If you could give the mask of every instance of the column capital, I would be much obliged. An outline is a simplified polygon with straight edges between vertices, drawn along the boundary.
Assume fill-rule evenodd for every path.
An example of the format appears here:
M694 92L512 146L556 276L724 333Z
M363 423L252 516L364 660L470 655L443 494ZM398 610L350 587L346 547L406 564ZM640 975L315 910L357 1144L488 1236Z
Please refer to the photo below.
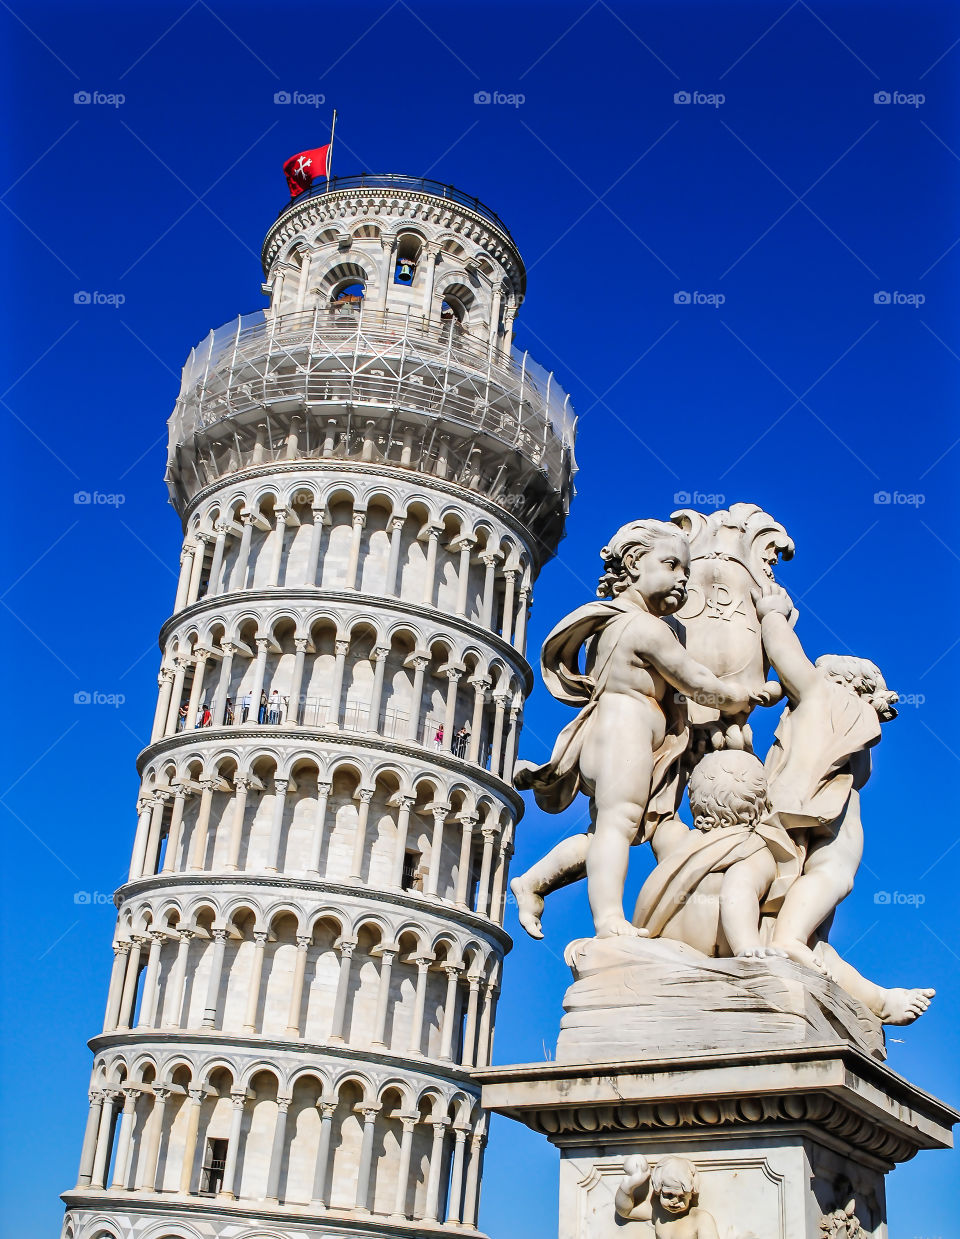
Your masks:
M390 647L376 646L372 651L371 656L371 660L377 662L386 659L390 652Z
M470 1134L470 1128L455 1123L452 1128L457 1144L464 1144L468 1135Z
M419 971L424 972L428 970L434 961L432 956L417 956L414 961Z
M316 1107L320 1113L322 1119L330 1119L335 1112L338 1104L336 1101L331 1101L319 1098L316 1103Z
M175 672L173 668L167 667L162 667L158 674L158 685L159 685L165 682L172 683L175 677Z
M131 942L124 940L117 942L114 946L114 953L124 955L128 954L131 947Z
M279 1113L286 1114L292 1099L291 1097L286 1097L278 1096L277 1101Z
M152 798L154 803L165 804L173 797L174 793L172 790L164 789L154 789L152 793Z
M493 699L496 705L502 709L505 710L511 700L511 694L508 692L501 692L493 695Z
M197 935L194 929L184 927L186 928L179 928L175 931L182 942L188 942Z
M445 821L450 811L450 805L435 805L432 809L432 813L435 823L439 821Z
M230 1093L233 1108L242 1110L247 1100L247 1095L245 1091L239 1091Z
M352 957L354 951L357 945L357 940L341 938L334 946L340 951L341 955L348 958Z
M443 668L443 673L447 676L448 680L459 682L463 675L466 669L462 666L448 665Z
M430 1124L433 1129L435 1137L442 1135L446 1128L450 1126L450 1119L445 1117L438 1119L432 1119Z
M191 1087L186 1090L189 1098L194 1104L199 1105L202 1103L204 1097L205 1091L204 1087Z
M360 511L354 511L352 518L352 522L353 526L362 528L365 526L366 518L366 512Z
M269 647L270 641L268 637L256 636L255 641L259 651L266 651Z
M91 1105L95 1104L98 1102L102 1103L104 1099L104 1090L100 1089L92 1089L88 1091L88 1100Z
M248 776L241 774L237 774L234 778L234 786L236 791L249 788L250 784L250 780Z
M219 535L227 535L231 530L231 523L226 521L219 520L214 523L213 530Z
M402 515L393 515L389 521L391 532L402 530L406 520L406 517Z
M255 945L260 946L265 946L268 940L269 935L267 931L254 930L253 935Z
M481 693L485 694L492 686L492 681L484 676L473 676L469 681L477 694Z
M279 528L285 525L288 513L288 509L285 507L275 507L274 512L276 527Z
M309 643L308 638L295 638L295 649L297 653L306 653Z
M369 805L374 794L375 788L360 788L357 793L357 797L361 802L361 803Z
M460 814L459 819L465 832L471 832L479 822L479 815L471 814Z
M420 1116L418 1112L396 1112L393 1117L400 1120L403 1132L412 1132L414 1128L420 1121Z
M318 795L323 796L329 796L332 790L332 781L318 781L317 787L318 789Z
M485 824L481 829L481 833L484 840L493 843L499 836L501 832L499 826L493 826Z
M479 976L474 974L467 977L468 984L470 992L478 992L481 984L482 978Z
M239 652L239 646L234 642L227 640L221 640L220 645L220 649L223 655L232 656Z
M218 943L225 943L228 937L229 931L224 927L215 927L212 931L213 940Z
M375 1105L367 1105L361 1104L354 1107L354 1112L362 1116L364 1124L368 1125L372 1124L380 1113L382 1108L379 1104Z
M307 951L312 943L312 935L298 935L296 939L298 950Z
M345 657L349 650L350 643L349 639L338 638L335 642L335 651L336 655Z
M158 1102L165 1103L168 1099L172 1092L171 1086L162 1085L152 1085L154 1096Z
M441 970L447 975L448 979L455 976L459 978L463 970L463 965L461 964L447 962L441 965Z
M402 808L411 809L416 802L416 796L411 794L401 794L398 801L398 805Z
M480 559L487 567L495 565L495 564L504 557L500 551L483 551L479 557Z
M515 580L522 570L517 567L505 567L503 570L503 574L506 578Z

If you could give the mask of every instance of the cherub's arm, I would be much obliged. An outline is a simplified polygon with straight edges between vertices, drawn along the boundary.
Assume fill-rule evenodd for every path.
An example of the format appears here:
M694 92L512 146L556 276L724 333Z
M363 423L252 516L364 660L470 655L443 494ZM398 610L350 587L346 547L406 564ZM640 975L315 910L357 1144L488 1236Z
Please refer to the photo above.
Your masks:
M761 633L765 652L783 684L789 696L795 700L800 700L809 689L813 687L819 677L814 665L806 655L798 638L790 625L788 617L781 610L766 610L763 606L765 599L758 606L758 611L761 615Z
M739 713L749 708L752 700L741 685L731 681L723 681L687 653L670 628L660 620L650 616L641 616L631 627L629 637L636 643L637 653L652 664L673 687L695 701L705 702L731 713Z
M650 1167L646 1158L642 1154L626 1158L624 1165L624 1177L617 1188L615 1196L615 1210L619 1216L629 1220L646 1221L652 1218L652 1205L649 1194Z

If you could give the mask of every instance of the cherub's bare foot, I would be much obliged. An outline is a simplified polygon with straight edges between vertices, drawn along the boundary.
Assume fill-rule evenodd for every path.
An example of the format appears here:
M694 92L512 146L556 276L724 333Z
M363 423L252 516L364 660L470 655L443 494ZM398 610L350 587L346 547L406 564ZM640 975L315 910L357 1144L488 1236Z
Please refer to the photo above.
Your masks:
M807 967L825 976L829 976L829 972L821 959L808 947L797 940L787 939L775 943L776 947L784 954L795 962Z
M769 958L788 958L786 950L777 947L760 945L753 947L746 948L737 953L737 958L752 958L756 959Z
M544 908L544 898L524 883L523 877L516 877L510 883L510 889L516 899L519 919L522 926L530 936L541 940L544 936L540 919Z
M596 937L601 938L617 936L634 937L649 937L649 932L630 923L620 914L604 918L596 924Z
M927 1010L936 991L930 988L922 989L891 988L885 990L882 1010L879 1014L882 1023L893 1025L906 1025L912 1023Z

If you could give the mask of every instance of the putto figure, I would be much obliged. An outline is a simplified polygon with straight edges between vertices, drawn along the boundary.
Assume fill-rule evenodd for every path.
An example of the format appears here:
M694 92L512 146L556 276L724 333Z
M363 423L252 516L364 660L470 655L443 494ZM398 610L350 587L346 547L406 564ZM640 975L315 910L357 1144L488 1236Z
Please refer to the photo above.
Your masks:
M591 831L563 840L529 871L511 882L523 926L535 937L543 937L540 922L544 895L586 875L589 900L597 937L642 934L623 915L623 894L631 844L650 841L659 829L687 831L675 815L682 793L681 762L689 743L686 696L732 716L745 715L750 706L768 698L733 679L723 680L687 654L678 636L682 630L668 619L685 604L691 554L686 536L677 526L655 520L638 520L623 526L601 551L605 569L597 591L600 599L568 615L548 636L541 655L542 676L549 690L560 702L581 707L577 716L559 735L550 761L540 767L519 762L514 779L517 788L533 790L540 808L556 814L570 805L580 789L590 797ZM579 668L582 650L586 668Z
M693 1163L683 1157L669 1156L658 1161L652 1170L645 1156L635 1154L624 1161L624 1174L615 1196L615 1210L619 1217L631 1222L650 1223L646 1230L656 1239L718 1239L718 1229L712 1214L697 1204L700 1187L699 1174Z

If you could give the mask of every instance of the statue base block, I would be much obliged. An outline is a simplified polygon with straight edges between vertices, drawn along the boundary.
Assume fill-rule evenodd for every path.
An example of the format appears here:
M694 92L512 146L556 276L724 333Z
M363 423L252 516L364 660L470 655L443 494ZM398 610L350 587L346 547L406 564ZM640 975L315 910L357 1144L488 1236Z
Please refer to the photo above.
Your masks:
M700 1173L699 1207L713 1216L720 1239L886 1239L885 1174L920 1150L950 1147L957 1113L897 1075L872 1055L847 1042L807 1043L736 1051L650 1055L629 1062L555 1063L489 1068L475 1074L483 1084L482 1105L543 1133L561 1151L559 1239L626 1239L655 1239L654 1225L644 1220L623 1221L617 1214L613 1202L629 1156L643 1153L653 1165L667 1156L688 1158ZM661 1009L661 1030L670 1025Z
M556 1058L558 1062L630 1061L640 1056L663 1053L760 1050L772 1045L797 1045L845 1039L878 1060L886 1057L880 1019L826 977L784 958L743 959L707 957L684 943L664 938L577 939L568 946L565 957L576 979L566 992Z

